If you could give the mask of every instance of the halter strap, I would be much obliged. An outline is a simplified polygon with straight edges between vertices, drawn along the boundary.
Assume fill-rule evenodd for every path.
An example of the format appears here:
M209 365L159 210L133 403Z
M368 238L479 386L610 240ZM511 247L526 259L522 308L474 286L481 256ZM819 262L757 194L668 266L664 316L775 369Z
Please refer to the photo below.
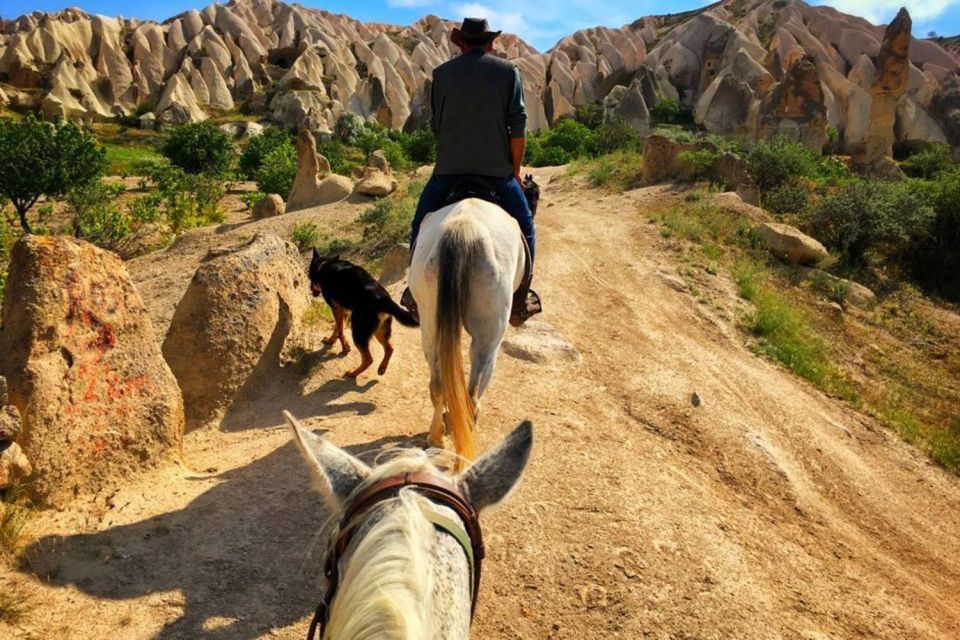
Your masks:
M485 552L477 512L456 485L445 479L425 472L410 472L380 479L366 487L349 501L340 522L339 533L328 551L324 569L327 585L325 597L318 605L308 631L308 640L314 640L318 629L322 640L328 622L332 603L339 585L338 561L348 547L358 527L357 516L377 503L397 496L402 488L411 488L434 504L446 507L455 512L461 522L456 522L434 509L425 510L424 515L436 528L453 536L463 549L469 563L471 574L471 620L476 608L481 576L481 567Z

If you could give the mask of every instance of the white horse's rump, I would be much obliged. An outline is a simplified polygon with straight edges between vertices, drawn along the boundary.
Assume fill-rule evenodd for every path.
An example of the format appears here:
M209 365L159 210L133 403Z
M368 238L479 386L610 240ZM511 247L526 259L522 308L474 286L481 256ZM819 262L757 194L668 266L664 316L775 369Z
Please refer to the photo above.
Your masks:
M457 453L468 459L475 458L473 431L479 409L479 400L491 379L498 350L509 322L513 294L521 284L525 265L525 251L518 223L498 206L472 197L427 215L421 227L410 270L410 289L419 309L423 350L431 371L430 391L434 409L428 442L432 446L443 447L443 408L447 408L450 429ZM465 385L460 345L461 325L471 337L471 366L469 383Z

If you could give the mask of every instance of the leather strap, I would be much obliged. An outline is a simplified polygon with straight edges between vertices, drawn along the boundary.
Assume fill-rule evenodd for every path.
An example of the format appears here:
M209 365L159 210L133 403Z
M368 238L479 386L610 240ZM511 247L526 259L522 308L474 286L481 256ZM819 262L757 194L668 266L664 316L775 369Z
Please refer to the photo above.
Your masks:
M340 557L345 553L358 527L357 517L377 503L397 496L400 490L409 487L432 502L449 508L457 514L463 529L444 515L431 509L425 516L439 529L452 535L463 548L471 570L471 618L475 612L480 586L482 561L485 553L477 512L456 485L443 478L423 472L410 472L384 478L366 487L352 499L346 508L340 522L339 534L331 546L326 559L324 569L327 580L327 588L324 599L317 607L308 632L307 640L314 640L318 629L322 640L329 618L330 609L339 583L338 566Z

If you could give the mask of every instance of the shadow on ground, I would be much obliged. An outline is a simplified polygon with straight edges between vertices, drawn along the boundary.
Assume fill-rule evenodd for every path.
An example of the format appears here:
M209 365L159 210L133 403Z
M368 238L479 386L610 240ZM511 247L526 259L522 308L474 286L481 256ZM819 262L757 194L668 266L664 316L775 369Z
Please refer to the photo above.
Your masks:
M61 587L71 585L95 597L119 600L132 599L169 591L181 591L183 614L165 625L155 639L186 639L201 638L244 640L261 636L270 629L288 626L310 615L321 594L320 572L326 539L316 536L331 514L320 497L311 487L306 468L292 442L247 465L219 475L223 482L200 495L184 509L92 534L46 537L32 544L25 557L37 559L24 568L49 584ZM421 438L384 438L348 449L369 462L384 448L417 446Z

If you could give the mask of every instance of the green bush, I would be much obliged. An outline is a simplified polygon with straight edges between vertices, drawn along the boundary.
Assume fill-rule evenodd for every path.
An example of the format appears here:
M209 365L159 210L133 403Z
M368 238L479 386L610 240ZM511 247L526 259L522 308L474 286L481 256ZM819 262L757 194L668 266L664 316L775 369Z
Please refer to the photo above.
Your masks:
M225 194L226 189L223 181L219 176L212 174L189 174L179 167L158 162L149 172L148 180L157 187L152 199L141 203L142 210L147 212L152 204L157 208L162 208L162 216L168 221L174 232L215 222L222 222L224 218L223 213L219 208L219 201Z
M683 151L678 155L678 159L687 166L693 179L700 179L708 177L712 171L719 157L717 153L709 149L701 149L693 151L689 150Z
M368 255L375 256L392 246L409 240L411 224L419 195L424 186L424 182L414 181L409 183L404 193L378 200L358 218L362 233L364 250Z
M899 266L901 258L912 240L929 228L933 212L907 185L872 181L856 181L823 198L807 217L807 225L828 248L838 253L841 265L852 270L860 269L877 259L884 259L892 266Z
M258 190L266 194L276 194L286 197L292 189L297 170L297 155L293 145L286 145L275 148L265 156L261 165L255 174L255 178Z
M402 141L403 150L407 158L416 163L425 164L434 162L436 158L436 141L432 129L426 127L417 130L405 136Z
M809 193L803 185L787 183L780 186L763 195L763 204L765 208L774 213L781 215L795 213L802 213L806 211L810 203Z
M335 126L334 133L334 138L338 141L344 144L353 146L357 144L358 138L364 128L364 120L355 114L347 112L340 116Z
M587 127L573 119L566 118L559 121L545 134L544 147L549 148L559 148L565 150L572 158L582 157L595 154L597 150L597 135Z
M75 237L84 239L100 246L110 247L129 233L131 218L118 206L113 201L123 190L123 185L109 185L99 180L71 190L65 198L72 216L73 233Z
M268 195L260 191L246 192L239 196L239 198L244 204L247 209L252 209L264 199Z
M949 171L940 171L936 181L928 186L927 190L928 201L933 209L933 217L925 232L918 239L911 249L910 261L913 277L924 287L954 301L960 301L960 236L960 168Z
M602 124L596 130L596 146L598 152L604 154L619 151L636 151L641 147L641 141L638 131L628 123L618 118Z
M762 193L803 177L812 177L817 175L820 158L816 154L801 144L778 138L770 142L762 141L755 145L746 158L747 169Z
M935 179L940 172L956 169L957 165L953 158L952 151L949 145L943 144L937 144L912 155L900 165L902 169L908 176L930 180Z
M10 200L18 214L21 227L28 234L32 230L26 214L41 196L58 197L73 189L89 183L102 174L106 162L104 149L98 146L90 133L71 122L44 123L30 115L18 121L0 119L0 193Z
M575 115L575 119L579 122L591 129L597 129L603 124L603 105L597 101L589 104L577 107Z
M679 103L675 100L668 98L660 100L649 109L650 116L652 124L679 124L685 120L683 111Z
M302 222L293 226L290 233L291 239L301 252L306 251L311 248L317 246L320 237L320 233L316 224L311 222Z
M267 127L261 135L251 138L241 155L239 161L239 170L247 179L254 180L257 172L263 164L265 157L271 152L280 147L289 147L294 150L292 138L287 130L277 127Z
M233 144L229 137L212 122L187 123L172 129L163 142L161 152L176 166L191 174L207 173L213 175L225 176L232 168L235 156Z

